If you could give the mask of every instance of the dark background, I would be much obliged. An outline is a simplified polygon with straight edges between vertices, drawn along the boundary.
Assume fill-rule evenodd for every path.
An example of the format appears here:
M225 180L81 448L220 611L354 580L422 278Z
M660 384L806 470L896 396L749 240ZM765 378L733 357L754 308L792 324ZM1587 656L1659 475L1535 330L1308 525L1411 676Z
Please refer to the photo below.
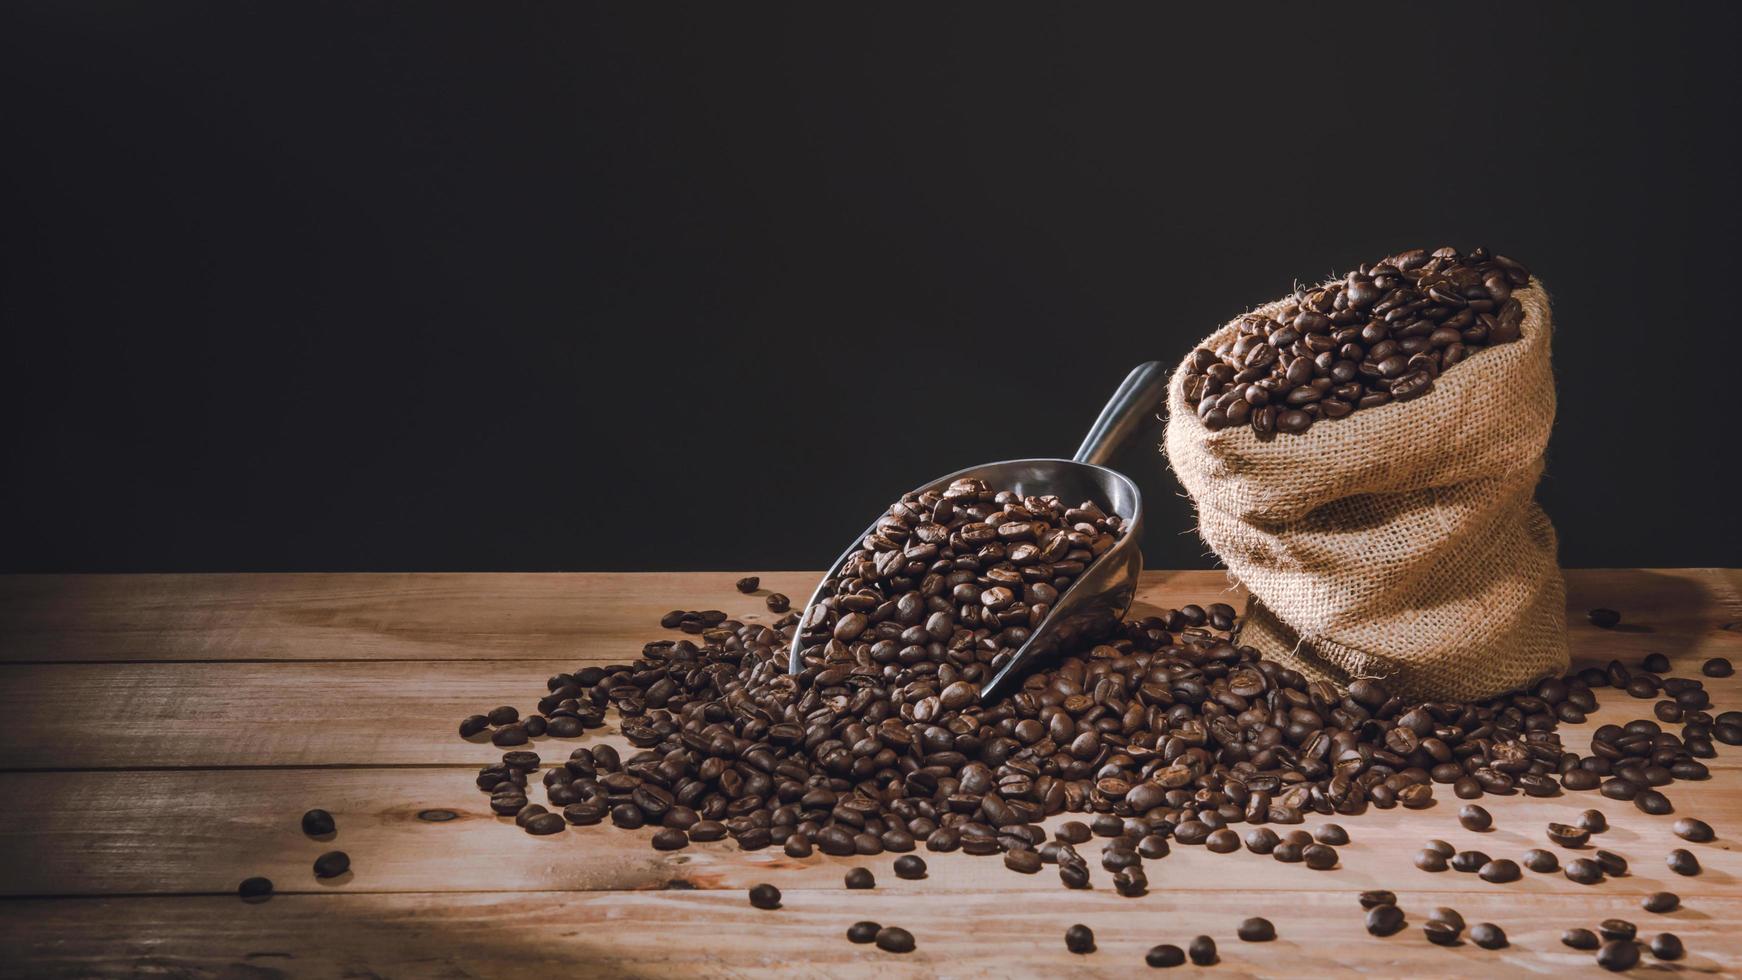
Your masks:
M1006 457L1069 454L1103 399L1137 360L1176 358L1223 320L1291 288L1409 246L1487 245L1530 264L1555 295L1560 415L1540 496L1559 528L1567 566L1742 565L1735 515L1739 99L1737 4L1456 3L1017 6L655 4L10 2L1 10L0 315L4 322L4 570L818 568L899 491L956 467ZM1148 491L1151 567L1208 566L1152 428L1120 462Z

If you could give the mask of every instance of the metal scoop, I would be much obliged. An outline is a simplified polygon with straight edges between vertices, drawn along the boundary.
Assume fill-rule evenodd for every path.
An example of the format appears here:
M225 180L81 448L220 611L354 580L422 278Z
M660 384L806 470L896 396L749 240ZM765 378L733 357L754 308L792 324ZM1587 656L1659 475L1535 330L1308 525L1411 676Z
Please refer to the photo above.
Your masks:
M1072 459L1035 458L992 462L951 473L914 490L913 494L946 489L955 479L976 478L994 488L1024 495L1056 495L1070 505L1091 499L1106 512L1123 518L1124 529L1114 545L1086 568L1056 602L1047 617L981 691L981 699L990 701L1020 681L1027 666L1087 638L1104 635L1130 608L1141 568L1142 505L1140 489L1128 478L1100 464L1164 401L1168 371L1161 362L1151 361L1135 367L1105 405ZM824 597L825 586L877 528L875 520L833 564L805 604L806 610ZM803 630L796 633L790 651L789 672L802 672Z

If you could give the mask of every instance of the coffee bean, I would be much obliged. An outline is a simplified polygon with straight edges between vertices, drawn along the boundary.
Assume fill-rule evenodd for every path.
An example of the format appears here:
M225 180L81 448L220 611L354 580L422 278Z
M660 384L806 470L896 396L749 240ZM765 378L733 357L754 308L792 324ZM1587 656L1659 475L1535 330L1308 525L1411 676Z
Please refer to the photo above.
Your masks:
M1447 907L1437 907L1428 917L1430 921L1439 921L1453 926L1461 932L1465 927L1465 920L1457 910Z
M563 832L566 828L567 824L563 816L555 813L543 812L533 816L524 824L524 828L529 835L544 836ZM659 847L659 834L655 834L654 847ZM682 837L683 831L664 831L660 833L675 833Z
M897 877L906 880L915 880L924 879L927 875L927 864L922 858L912 855L908 855L896 859L893 864L893 869Z
M1059 867L1059 874L1062 882L1067 888L1076 889L1081 889L1089 887L1090 881L1090 874L1086 865L1078 863L1061 863Z
M522 720L521 725L529 738L540 737L546 734L548 726L548 720L541 716L533 716Z
M1390 936L1401 930L1406 924L1405 916L1395 904L1383 904L1372 907L1367 913L1365 923L1368 933L1377 936Z
M1650 949L1654 957L1663 961L1673 961L1681 959L1685 955L1685 950L1681 940L1675 934L1664 933L1656 936L1650 941Z
M1199 935L1191 941L1188 947L1188 956L1193 964L1201 966L1212 965L1218 961L1218 953L1216 943L1209 935Z
M1228 853L1238 850L1241 845L1240 837L1232 830L1225 827L1212 832L1206 837L1204 844L1209 851L1216 853Z
M1430 872L1442 872L1447 870L1448 864L1446 857L1437 850L1424 848L1416 854L1414 863L1418 869Z
M758 909L771 910L780 907L782 898L780 890L771 884L762 883L751 887L748 893L750 903Z
M1646 655L1642 660L1641 666L1645 671L1661 674L1671 670L1670 662L1666 656L1661 653L1654 652Z
M735 583L735 587L740 593L747 594L755 593L760 585L760 581L758 577L754 576L749 576L738 579Z
M878 923L870 921L859 921L850 926L847 931L847 937L850 942L857 944L868 944L875 941L877 935L882 928Z
M814 846L810 837L804 833L790 833L782 846L783 852L789 857L796 859L804 859L812 856L814 852Z
M1066 949L1075 954L1087 954L1095 951L1095 940L1093 932L1088 926L1081 924L1076 924L1067 929L1065 936Z
M1628 868L1628 862L1621 855L1605 850L1596 850L1593 856L1595 860L1606 875L1616 877L1627 874Z
M1147 893L1148 881L1146 874L1139 864L1116 871L1113 877L1116 892L1123 897L1140 897Z
M1315 835L1315 839L1322 844L1339 846L1346 845L1350 842L1350 837L1344 828L1336 824L1326 824L1320 828Z
M1628 941L1611 941L1603 943L1596 956L1597 964L1607 970L1618 972L1630 969L1638 963L1639 957L1638 948L1634 942Z
M1146 953L1145 960L1146 964L1153 968L1169 968L1181 965L1185 962L1185 953L1177 946L1169 944L1162 944L1153 947Z
M1081 821L1072 820L1061 823L1055 834L1058 839L1073 844L1079 844L1087 842L1092 836L1089 826Z
M1678 908L1680 904L1679 896L1671 892L1655 892L1642 901L1642 908L1648 912L1659 913L1666 913L1671 912Z
M1477 872L1484 865L1492 859L1486 853L1478 850L1466 850L1455 853L1450 862L1450 866L1457 871L1467 873Z
M1424 847L1425 850L1432 851L1449 860L1456 853L1456 849L1448 842L1442 840L1434 839L1428 841Z
M1478 873L1483 880L1493 883L1506 883L1518 880L1522 875L1518 864L1508 859L1495 859L1482 865Z
M1454 780L1453 785L1453 794L1462 799L1472 799L1482 797L1485 792L1480 782L1473 777L1465 776Z
M1630 941L1635 938L1637 930L1634 924L1626 920L1611 918L1599 923L1598 932L1602 939L1609 941Z
M1501 928L1491 923L1483 922L1470 928L1470 939L1479 947L1490 950L1503 948L1508 945L1507 937Z
M855 867L850 869L845 873L844 880L846 888L858 890L871 889L875 887L875 881L873 873L868 869L861 867Z
M1579 827L1592 834L1605 832L1608 828L1608 823L1605 815L1602 811L1594 809L1588 809L1582 812L1578 821Z
M527 744L529 737L526 728L517 724L512 724L496 729L491 736L492 744L499 747L506 747L516 745Z
M1277 861L1285 863L1298 863L1304 860L1303 850L1299 844L1284 842L1276 846L1272 852L1273 858Z
M1359 899L1362 908L1371 909L1377 906L1396 903L1397 897L1394 892L1387 890L1369 890L1361 892Z
M1526 868L1535 872L1547 873L1559 870L1559 861L1554 853L1543 849L1530 849L1523 855L1523 863Z
M1592 860L1581 858L1567 862L1563 872L1566 878L1576 883L1588 885L1596 884L1603 880L1604 874L1600 865Z
M1423 925L1423 933L1429 941L1437 945L1448 946L1455 944L1459 941L1461 929L1444 922L1436 920L1431 920Z
M1139 839L1137 846L1137 852L1142 858L1155 859L1167 856L1170 852L1170 846L1166 838L1159 834L1148 834Z
M527 772L536 770L540 762L540 757L536 752L525 750L516 750L505 753L502 758L503 765L511 769Z
M1670 870L1680 875L1687 876L1699 875L1701 871L1700 863L1693 853L1685 849L1679 848L1671 851L1667 858L1666 863Z
M505 705L494 708L485 715L489 724L499 726L512 724L518 721L520 716L518 710L514 706Z
M462 720L458 727L459 735L463 738L471 738L485 731L489 726L488 718L483 715L471 715Z
M238 886L238 897L246 901L263 901L271 896L273 892L273 884L269 878L256 876L244 879Z
M532 818L548 812L547 808L540 804L531 804L522 808L515 816L515 821L517 826L524 828Z
M1677 820L1673 826L1674 833L1683 839L1692 842L1709 842L1715 839L1715 833L1709 824L1699 819L1683 817Z
M1254 854L1270 854L1275 850L1280 841L1278 835L1268 827L1256 827L1246 833L1244 840L1246 848Z
M874 941L878 948L890 953L908 953L913 951L916 945L913 935L907 930L897 927L884 927L877 932Z
M1601 944L1599 939L1595 933L1588 929L1582 928L1573 928L1564 931L1561 938L1562 943L1571 948L1589 951L1597 949Z
M1601 779L1596 773L1584 768L1573 768L1562 775L1562 784L1565 789L1577 791L1585 791L1597 788Z
M1335 849L1325 845L1315 843L1306 846L1301 852L1301 856L1309 869L1316 870L1329 870L1337 866L1339 859L1338 853Z
M350 860L348 854L342 851L328 851L321 855L314 861L313 866L314 873L317 878L333 878L343 874L350 869Z
M1275 926L1267 919L1260 917L1253 917L1244 920L1237 929L1237 938L1247 942L1267 942L1276 939Z
M1124 832L1124 819L1111 814L1101 814L1092 819L1091 828L1094 835L1109 838L1122 836Z
M1489 830L1492 826L1493 822L1491 814L1483 807L1473 804L1468 804L1460 809L1458 818L1461 825L1466 829L1480 832Z
M304 813L301 819L301 826L304 834L312 837L316 837L336 833L336 822L330 813L322 809L310 809Z
M1560 823L1549 823L1546 834L1551 842L1563 847L1572 848L1582 848L1588 843L1591 832L1584 828Z
M1041 870L1043 863L1038 853L1030 849L1023 848L1011 850L1005 854L1004 863L1008 869L1024 874L1032 874L1037 873Z
M1636 807L1645 813L1653 815L1663 815L1673 812L1673 806L1665 795L1655 789L1649 789L1639 792L1634 801Z
M1730 677L1733 673L1733 666L1727 658L1715 657L1705 661L1702 665L1701 671L1705 676L1717 678Z
M1605 608L1594 608L1588 611L1588 618L1591 624L1599 628L1608 629L1612 628L1619 624L1621 618L1620 613L1614 610Z

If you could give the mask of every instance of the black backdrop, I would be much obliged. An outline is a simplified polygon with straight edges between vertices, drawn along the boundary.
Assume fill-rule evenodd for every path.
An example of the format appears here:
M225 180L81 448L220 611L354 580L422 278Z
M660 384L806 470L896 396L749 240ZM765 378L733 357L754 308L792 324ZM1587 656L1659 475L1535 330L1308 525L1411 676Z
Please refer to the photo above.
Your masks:
M821 565L897 491L953 468L1002 457L1069 453L1102 400L1135 361L1175 358L1222 320L1291 287L1410 245L1487 245L1529 263L1555 294L1560 416L1540 497L1559 527L1567 566L1742 564L1735 509L1738 161L1738 6L1726 3L927 5L320 3L12 1L0 9L5 454L5 570L804 568ZM1209 565L1151 431L1119 462L1149 490L1151 567Z

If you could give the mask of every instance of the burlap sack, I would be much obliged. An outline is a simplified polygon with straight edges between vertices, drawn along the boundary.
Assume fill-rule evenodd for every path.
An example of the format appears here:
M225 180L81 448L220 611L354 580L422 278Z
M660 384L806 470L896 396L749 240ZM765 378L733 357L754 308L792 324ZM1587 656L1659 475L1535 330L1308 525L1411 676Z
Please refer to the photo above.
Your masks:
M1358 677L1382 678L1392 691L1412 698L1477 700L1567 669L1564 598L1553 527L1533 497L1556 407L1550 359L1551 313L1547 296L1536 281L1513 293L1525 311L1519 341L1483 349L1443 373L1427 395L1318 423L1305 433L1260 440L1247 425L1210 432L1184 398L1184 362L1170 381L1165 453L1198 508L1199 533L1251 595L1240 640L1316 678L1346 683ZM1235 336L1232 321L1202 343L1212 349Z

